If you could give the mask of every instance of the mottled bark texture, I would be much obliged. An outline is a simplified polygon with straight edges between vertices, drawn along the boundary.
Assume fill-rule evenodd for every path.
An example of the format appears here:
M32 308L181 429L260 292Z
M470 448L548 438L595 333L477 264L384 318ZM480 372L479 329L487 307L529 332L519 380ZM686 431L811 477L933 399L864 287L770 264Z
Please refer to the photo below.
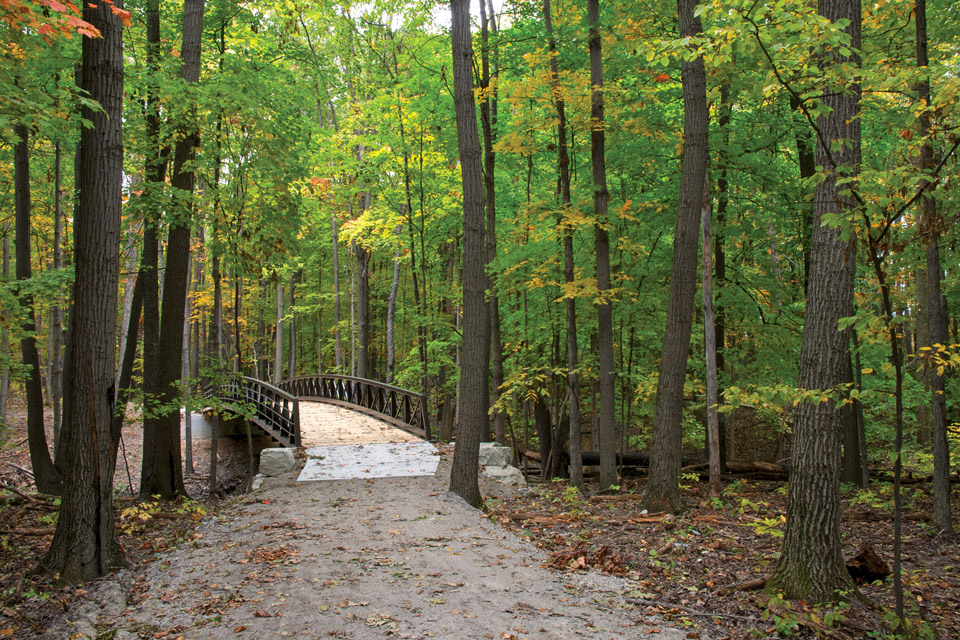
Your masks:
M610 247L608 209L608 192L606 178L605 149L605 125L599 0L588 0L589 44L591 79L591 157L594 189L595 241L597 283L600 302L597 306L600 409L598 422L600 446L600 488L604 489L618 483L616 456L615 396L612 299L610 295ZM573 442L574 432L572 422L570 450L571 459L580 454L580 442Z
M704 60L699 57L691 61L684 61L681 68L684 102L684 145L677 221L674 237L674 252L670 293L654 415L654 425L650 473L645 499L649 509L675 511L683 508L683 500L678 486L681 462L683 391L692 325L693 306L696 289L700 215L708 156L708 114ZM693 37L701 32L701 21L693 15L696 0L678 0L680 36Z
M856 260L854 239L842 240L840 229L822 225L824 215L851 213L857 206L848 185L837 184L840 177L858 175L860 162L859 88L855 85L828 87L823 100L832 111L817 118L817 162L826 172L825 180L816 187L806 316L803 331L799 381L800 388L830 390L844 383L847 379L849 331L838 331L838 320L853 315L853 296ZM855 588L842 559L840 524L841 414L832 402L804 402L796 407L786 530L780 560L767 586L784 594L786 598L814 602L832 601ZM820 0L818 13L833 22L847 18L853 47L860 48L860 0ZM843 140L842 148L830 151L833 143ZM823 65L838 63L840 59L825 59ZM855 58L842 62L859 64Z
M488 371L482 365L488 361L488 353L484 353L485 348L484 333L488 325L484 294L485 285L484 216L482 195L481 148L478 135L473 90L472 49L470 30L469 0L451 0L452 69L454 76L454 99L463 192L464 222L463 245L463 358L461 370L462 398L449 491L460 496L472 506L479 508L482 502L478 481L479 442L489 420L483 390L488 385Z
M18 297L23 316L20 327L22 334L20 341L23 366L27 369L24 381L27 404L27 432L30 456L37 490L42 493L57 494L60 488L60 477L51 457L46 438L44 422L43 389L38 350L36 342L36 323L33 296L22 289ZM19 138L14 148L15 207L16 237L16 275L18 283L31 279L31 202L29 152L28 146L29 136L26 126L16 125L13 130Z
M159 495L164 498L187 494L183 482L178 384L182 371L184 313L188 286L193 207L192 198L195 182L193 164L199 144L199 128L195 117L188 117L175 147L171 183L173 195L173 216L170 222L163 286L163 302L160 313L159 358L159 406L156 417L144 422L144 446L140 493L142 497ZM196 84L199 78L204 0L187 0L184 5L181 79L190 84Z
M83 4L83 18L99 29L102 38L83 38L81 86L103 109L96 111L82 106L81 116L93 124L80 130L79 196L74 228L75 277L70 328L71 355L63 437L64 457L64 489L55 535L39 570L59 575L61 581L75 583L96 578L126 564L116 533L113 494L114 457L111 419L114 397L117 300L119 269L123 147L122 132L123 66L122 23L107 4Z

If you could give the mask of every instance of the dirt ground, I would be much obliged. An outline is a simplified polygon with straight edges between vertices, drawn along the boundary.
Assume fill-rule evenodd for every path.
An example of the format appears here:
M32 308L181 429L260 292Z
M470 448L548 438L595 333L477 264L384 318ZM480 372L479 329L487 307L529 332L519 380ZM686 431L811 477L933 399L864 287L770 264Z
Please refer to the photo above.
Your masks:
M297 483L295 473L268 479L258 491L225 503L204 517L196 506L133 509L121 522L122 540L136 567L96 584L63 591L22 575L46 545L50 535L4 535L6 550L19 545L18 561L1 552L4 607L0 612L0 636L18 638L186 638L276 638L280 637L542 639L699 637L664 625L659 616L641 612L625 598L632 586L623 578L594 571L569 575L546 569L547 556L528 541L499 526L446 491L452 448L444 447L437 477ZM30 518L35 510L50 518L52 505L11 500L7 512ZM484 495L506 497L511 493L499 485L484 482ZM134 433L124 434L129 456L136 450ZM162 516L139 521L139 511Z
M888 628L893 599L890 579L860 588L874 606L834 610L772 600L762 592L724 589L767 575L776 564L785 510L784 483L731 479L723 499L709 501L696 481L684 490L691 510L678 517L646 513L641 507L642 480L625 480L622 495L581 498L559 483L535 484L514 490L484 481L488 513L477 512L445 492L452 450L443 446L439 477L297 484L294 475L269 479L259 491L214 505L209 502L134 506L127 483L139 481L140 424L133 422L123 431L131 477L121 463L117 475L122 543L135 567L96 585L57 590L43 579L24 577L49 543L56 507L47 499L0 491L0 581L0 638L275 638L279 637L520 639L525 638L727 638L830 637L838 640L874 637ZM919 638L960 638L960 546L934 537L925 516L930 510L926 485L906 486L907 521L904 526L904 581L908 591L907 610ZM876 483L873 494L846 497L844 505L845 557L867 542L889 563L892 558L889 484ZM0 452L0 477L8 485L30 491L26 443L17 428L23 408L11 405L12 427ZM208 450L202 443L195 454L197 473L187 479L192 495L205 499Z

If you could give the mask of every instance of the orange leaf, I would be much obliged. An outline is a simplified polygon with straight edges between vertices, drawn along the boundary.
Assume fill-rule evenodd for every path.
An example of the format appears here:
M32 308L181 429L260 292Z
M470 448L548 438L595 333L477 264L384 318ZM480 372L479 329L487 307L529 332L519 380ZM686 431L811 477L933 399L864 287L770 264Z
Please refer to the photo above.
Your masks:
M111 4L110 8L113 13L121 18L122 21L125 26L130 27L132 23L132 16L131 12L112 5Z

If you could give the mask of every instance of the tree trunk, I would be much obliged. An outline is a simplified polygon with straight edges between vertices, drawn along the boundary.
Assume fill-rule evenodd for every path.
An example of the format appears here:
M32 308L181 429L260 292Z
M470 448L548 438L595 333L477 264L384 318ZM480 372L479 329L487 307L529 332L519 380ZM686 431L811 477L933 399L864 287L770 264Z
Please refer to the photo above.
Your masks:
M684 101L684 125L683 160L669 302L655 407L650 474L645 499L649 509L676 511L682 508L683 502L678 485L681 465L683 390L692 324L693 300L696 288L696 270L699 223L708 156L708 130L709 114L706 101L705 71L703 57L684 62L681 67ZM695 0L677 0L681 37L693 37L701 32L700 19L694 16Z
M63 338L63 312L60 306L61 295L59 290L50 312L49 340L50 348L50 371L51 401L53 412L54 447L59 446L62 421L62 412ZM60 142L56 142L55 146L54 213L53 268L59 271L63 266L63 224L61 174L62 158Z
M82 68L80 86L103 110L81 107L81 115L93 125L81 129L79 200L74 226L74 251L76 270L70 326L70 384L64 412L64 488L55 535L39 568L70 584L100 577L126 564L115 530L113 483L114 465L111 419L115 377L114 365L119 264L123 150L122 133L123 65L122 24L109 5L84 3L83 18L99 29L101 37L82 39ZM122 7L122 0L116 0L113 6Z
M296 273L290 275L290 311L289 334L289 356L287 377L292 379L296 377L297 359L297 334L296 315L294 310L295 302L295 288L298 277Z
M866 478L863 472L865 451L861 449L860 424L856 408L857 399L845 404L839 409L842 428L842 442L843 450L841 460L841 482L852 484L860 488L866 488L865 482ZM852 357L848 350L844 367L844 383L852 386L854 382Z
M191 277L188 275L186 301L184 313L184 326L183 330L181 380L182 384L186 384L186 381L190 379L191 368L190 364L190 346L192 306L190 296ZM184 406L184 469L186 474L190 475L194 474L193 459L192 412L189 406ZM190 270L188 266L188 274L190 274Z
M569 221L571 196L570 191L569 159L567 141L566 107L559 81L559 68L556 51L556 43L553 30L550 0L544 0L543 7L544 20L550 54L551 84L553 99L558 116L558 156L560 189L562 213L559 223L563 238L564 264L564 281L569 286L575 281L573 241L573 229ZM581 430L580 389L578 370L578 342L576 320L576 300L571 290L565 295L566 325L567 396L571 437L570 445L579 448L581 444L580 434ZM582 466L578 465L580 458L571 454L571 466L570 475L573 486L583 487ZM549 473L546 457L543 473Z
M928 370L931 394L931 412L934 465L933 483L934 487L933 513L934 525L940 531L952 536L949 476L950 470L950 453L947 440L947 420L944 375L936 366L930 366ZM927 298L924 302L929 320L930 339L933 344L946 345L948 316L945 297L943 296L941 279L943 272L939 252L939 236L943 232L944 222L938 214L935 199L929 194L923 198L923 210L921 232L925 239L925 250L927 279ZM926 0L916 0L915 11L917 29L916 36L917 66L926 73L929 64L928 57L926 14ZM921 148L921 167L925 170L931 169L933 164L933 151L930 139L931 115L925 108L921 116L920 133L926 140ZM927 108L930 103L930 79L925 75L919 85L919 98Z
M0 358L2 358L2 371L0 371L0 425L7 426L7 407L9 396L9 385L10 375L9 361L9 331L5 322L0 337ZM9 282L10 253L9 238L9 222L4 227L2 253L2 276L4 284ZM3 312L9 315L10 309L4 308Z
M341 325L340 284L338 231L336 215L335 213L331 215L332 235L332 254L334 289L334 319L335 341L335 368L338 373L343 373L343 353L342 348Z
M841 238L841 229L822 225L823 216L854 212L857 203L846 192L851 184L837 185L839 169L845 177L859 174L860 153L859 89L856 85L829 89L823 101L832 111L818 118L817 164L826 168L826 178L816 188L806 317L803 332L799 379L800 389L833 389L844 382L849 340L848 331L838 331L838 320L852 315L856 259L854 243ZM781 556L767 588L784 592L785 598L813 603L832 601L855 588L846 569L841 552L839 475L840 471L841 432L840 415L833 401L817 403L805 402L796 407L786 527ZM820 0L818 12L830 21L850 20L851 48L860 49L860 0ZM830 62L860 63L856 58L847 60L836 58ZM840 151L832 151L829 145L844 141Z
M275 352L273 370L273 384L276 385L280 383L283 375L283 328L284 306L284 298L285 294L282 281L278 277L276 288L276 312L275 335Z
M44 420L43 392L39 354L36 343L36 326L33 296L20 289L18 297L23 319L21 323L21 346L22 360L27 372L24 382L27 404L27 431L32 469L37 490L42 493L59 494L61 480L51 457L46 438ZM18 282L22 283L31 279L31 208L30 175L28 148L28 129L22 125L15 125L14 132L19 138L14 147L16 242L16 274Z
M386 342L387 350L386 373L386 380L387 384L393 384L395 361L394 326L396 301L399 283L400 267L400 251L398 246L394 253L393 268L393 275L391 288L388 302L386 326ZM399 238L403 226L399 224L395 231L395 236Z
M144 420L144 443L140 494L143 498L158 495L165 498L186 494L183 479L180 415L177 384L182 372L182 351L184 319L188 281L193 207L192 198L195 182L193 164L199 142L199 131L194 124L183 131L175 146L171 184L174 194L174 219L170 222L163 283L163 303L161 307L158 368L161 409L155 421ZM187 0L184 5L181 79L190 85L198 82L199 74L204 0Z
M497 105L495 91L491 96L490 87L489 34L492 16L488 20L486 0L480 0L481 24L481 68L480 85L484 98L480 105L482 131L483 135L483 158L484 200L486 216L486 225L485 234L487 267L497 257L496 223L495 156L494 145L496 138L495 125ZM494 437L501 444L505 443L505 414L498 409L501 387L504 375L502 345L496 283L487 270L489 295L487 303L489 310L489 326L486 339L490 342L490 354L489 359L493 364L491 383L493 397ZM481 436L486 440L490 436L489 431Z
M127 325L125 329L126 334L120 367L116 377L116 407L111 420L111 432L114 439L113 456L115 466L130 389L133 369L135 364L141 311L143 304L143 283L146 278L142 268L136 277L131 298L131 307Z
M370 279L369 270L371 255L370 251L359 244L354 244L354 250L356 259L357 279L356 310L356 320L359 326L358 337L357 370L356 377L366 378L368 374L368 360L371 342L370 301ZM361 211L366 208L362 207Z
M617 483L616 451L615 398L612 299L610 295L610 243L609 234L610 222L607 215L608 193L606 179L605 148L605 125L599 0L588 0L589 43L591 76L591 154L593 174L595 223L595 248L597 263L597 281L599 302L597 306L599 349L599 387L600 403L598 423L601 462L600 469L600 484L601 490ZM573 439L573 432L571 429L571 459L575 457Z
M712 269L713 265L711 250L712 242L711 221L711 211L708 188L705 183L703 204L701 214L702 238L702 260L701 265L704 320L704 342L706 366L706 402L709 466L709 489L711 497L719 497L721 493L720 443L719 432L717 355L713 300Z
M488 362L489 352L484 353L484 332L489 323L484 297L485 280L484 265L484 216L482 194L481 146L478 136L473 88L469 0L451 0L452 25L451 30L455 112L462 181L464 216L463 239L463 364L461 368L462 400L453 464L451 471L450 491L460 496L471 505L479 509L482 502L478 482L479 441L488 423L487 406L483 405L484 391L488 383L488 373L483 364Z

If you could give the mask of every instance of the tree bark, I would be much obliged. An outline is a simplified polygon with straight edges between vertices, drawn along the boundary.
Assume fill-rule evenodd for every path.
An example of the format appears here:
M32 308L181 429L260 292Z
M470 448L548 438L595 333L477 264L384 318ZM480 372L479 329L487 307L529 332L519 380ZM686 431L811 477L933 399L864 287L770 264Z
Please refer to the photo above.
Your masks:
M400 251L399 244L394 254L392 283L388 302L386 328L387 359L386 364L386 380L387 384L393 384L395 361L394 326L396 302L399 283L400 267ZM395 229L395 236L399 238L402 228L402 224Z
M703 204L701 214L702 240L701 246L702 260L701 265L704 320L704 343L706 366L706 402L709 466L709 489L711 497L719 497L721 493L721 483L720 444L719 431L717 354L712 276L712 223L709 191L705 183Z
M285 294L283 284L278 275L276 287L276 312L275 335L275 351L273 371L273 385L279 384L283 376L283 328L284 306L284 298Z
M478 482L479 441L488 421L487 408L483 403L484 391L488 383L488 374L483 364L488 361L489 352L484 353L484 331L489 322L484 299L485 280L484 267L484 216L482 194L481 148L477 130L472 71L472 45L470 31L469 0L451 0L452 67L454 78L454 100L462 181L464 217L463 248L463 362L461 373L462 395L453 464L451 471L450 491L460 496L469 504L479 509L482 503Z
M842 239L840 229L822 225L824 214L848 214L855 210L856 202L847 192L850 184L838 185L838 170L847 176L859 174L860 154L859 86L829 87L823 100L832 112L818 118L817 164L825 167L826 177L816 188L806 318L803 331L799 379L800 389L833 389L844 383L849 341L848 331L838 331L838 320L852 315L856 259L854 243ZM783 592L785 597L815 603L832 601L855 589L842 559L840 524L840 477L841 421L836 405L832 402L803 402L796 408L785 536L778 565L767 588ZM820 0L817 13L831 21L847 19L852 48L860 49L860 0ZM822 64L843 62L857 64L860 60L835 58ZM830 144L843 140L840 151L831 151Z
M22 316L20 344L23 364L27 371L24 382L27 404L27 431L30 455L37 490L42 493L59 494L61 480L51 457L46 438L44 420L43 391L39 354L36 343L36 322L33 296L21 289L18 296ZM29 137L27 127L17 124L13 131L19 138L14 147L16 242L16 278L21 285L32 277L31 268L31 194L30 190Z
M2 372L0 372L0 425L7 426L7 407L9 396L9 385L10 377L9 358L10 354L9 347L9 331L5 323L0 336L0 358L2 358ZM9 282L10 253L9 232L9 223L7 223L3 231L2 260L2 274L3 282ZM9 315L10 309L4 308L3 312Z
M947 421L944 374L931 365L928 370L931 395L931 413L934 466L933 482L934 486L933 517L935 527L949 536L953 534L951 514L949 476L950 470L950 453L947 440ZM941 279L943 272L939 252L939 237L943 230L944 222L937 212L936 200L928 193L923 199L923 211L921 232L925 240L925 248L927 283L927 298L924 302L929 320L929 332L932 345L945 345L948 339L948 317L945 297L943 296ZM926 14L926 0L915 0L917 66L925 72L929 64L928 55ZM926 171L933 168L933 148L930 140L931 120L930 112L925 108L920 118L920 133L925 139L921 152L921 168ZM919 98L927 108L930 103L930 81L925 75L918 87Z
M338 228L336 214L331 214L332 236L332 265L334 285L334 320L335 342L335 368L338 373L342 373L343 369L343 359L341 329L340 281L339 264L339 255Z
M708 128L709 116L706 100L705 68L703 57L681 64L684 104L684 132L683 157L670 293L654 416L653 439L651 450L652 461L645 499L649 509L676 511L684 506L678 485L681 463L683 391L692 325L693 301L696 288L696 270L699 223L708 156ZM693 37L701 32L700 19L694 16L695 0L677 0L681 37Z
M101 38L83 38L80 87L103 108L97 112L83 105L81 115L93 125L81 129L79 198L74 227L74 252L76 268L70 328L69 394L64 411L64 491L52 545L37 569L58 575L61 582L76 583L99 577L126 564L116 533L113 494L114 457L111 430L111 411L114 399L117 296L119 281L119 254L123 151L122 130L123 70L122 23L107 4L84 3L83 18L99 29ZM113 6L122 7L122 0L116 0Z
M290 277L290 311L289 334L289 356L287 377L292 378L296 377L297 359L297 332L296 315L294 311L295 301L295 290L297 279L297 274L293 273Z
M159 372L160 409L155 421L144 420L144 444L140 494L143 498L158 495L165 498L186 494L183 479L178 381L182 372L184 316L189 275L190 245L193 209L192 198L195 182L193 164L199 144L199 130L195 117L189 118L175 147L171 184L174 200L167 246L163 284L163 301L160 316L159 357L157 364ZM181 79L190 84L196 84L199 78L204 0L187 0L184 5Z
M559 65L553 28L550 0L544 0L543 7L544 20L550 54L551 85L554 103L558 117L558 160L561 206L561 216L558 223L563 239L564 263L564 281L569 287L575 280L573 241L573 229L569 221L571 196L567 134L566 107L559 81ZM581 426L578 342L576 315L576 301L573 291L568 290L564 296L566 320L567 399L570 427L570 445L577 448L581 447ZM583 487L581 458L570 453L570 475L573 486ZM542 473L551 473L545 464Z
M485 239L488 280L489 333L491 373L491 382L494 429L494 437L498 443L505 444L505 414L498 409L500 392L504 376L497 283L490 275L489 265L496 258L497 250L496 225L495 155L494 146L496 139L496 92L491 92L491 85L489 45L489 34L492 16L488 18L486 0L480 0L481 24L481 68L480 85L484 98L480 105L483 140L483 156L484 200L486 215ZM488 439L489 432L483 438Z
M595 235L595 248L597 264L597 281L599 302L597 306L598 321L599 373L598 371L600 404L598 423L600 445L599 450L601 459L599 483L602 490L618 483L618 476L616 463L615 382L613 339L613 320L612 299L610 293L610 247L609 230L611 226L607 214L608 196L605 157L605 125L599 0L588 0L589 44L591 75L591 151L594 191ZM579 450L580 442L573 443L573 431L571 422L571 460L575 457L574 446Z
M50 356L51 402L53 410L53 427L55 448L59 445L62 419L63 332L63 312L60 306L60 291L51 309L49 332ZM61 178L62 156L60 142L55 142L54 215L53 268L57 270L63 269L63 226Z

